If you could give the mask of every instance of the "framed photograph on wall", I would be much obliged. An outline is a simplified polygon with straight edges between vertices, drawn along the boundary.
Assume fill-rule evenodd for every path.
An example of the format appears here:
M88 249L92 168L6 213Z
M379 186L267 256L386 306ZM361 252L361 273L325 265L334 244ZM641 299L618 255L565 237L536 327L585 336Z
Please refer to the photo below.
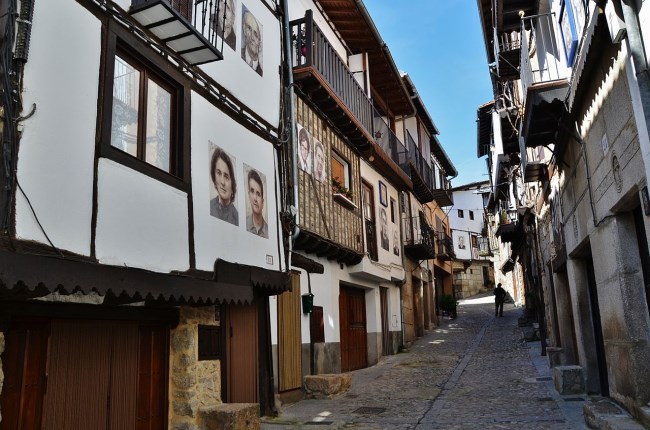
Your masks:
M567 66L572 66L575 57L578 41L575 19L572 7L571 0L561 0L561 8L559 18L559 26L565 52L565 57Z
M387 189L385 184L381 181L379 181L379 195L380 203L382 206L387 207L388 206L388 202Z

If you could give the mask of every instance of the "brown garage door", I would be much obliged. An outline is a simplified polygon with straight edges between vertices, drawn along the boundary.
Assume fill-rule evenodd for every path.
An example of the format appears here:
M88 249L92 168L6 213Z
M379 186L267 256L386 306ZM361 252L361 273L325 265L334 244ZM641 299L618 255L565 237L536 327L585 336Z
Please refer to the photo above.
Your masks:
M359 369L367 367L367 334L366 323L365 294L365 290L341 286L339 298L341 350L341 366L342 372Z
M25 368L21 375L17 373L11 389L1 395L3 418L10 417L0 423L0 429L17 430L37 428L50 429L133 429L142 430L165 429L167 420L167 383L168 328L164 326L148 326L130 322L70 321L55 320L40 323L41 331L33 330L30 325L17 326L7 332L7 361L3 360L3 368L10 369ZM33 385L34 381L44 381L45 390ZM38 333L49 333L49 351L47 347L47 339Z

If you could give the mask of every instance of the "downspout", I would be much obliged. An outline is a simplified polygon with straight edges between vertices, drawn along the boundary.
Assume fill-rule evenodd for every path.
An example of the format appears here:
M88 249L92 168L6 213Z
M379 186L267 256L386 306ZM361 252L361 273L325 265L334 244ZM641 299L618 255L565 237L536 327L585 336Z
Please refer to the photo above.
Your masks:
M290 134L289 139L290 143L293 191L293 204L289 210L294 220L294 226L293 231L289 239L289 249L287 263L287 270L291 269L291 260L293 249L293 245L300 232L299 223L299 219L298 182L298 170L296 154L296 144L297 138L295 124L294 87L292 55L291 48L291 32L289 20L288 0L282 0L283 17L285 58L287 66L287 88Z

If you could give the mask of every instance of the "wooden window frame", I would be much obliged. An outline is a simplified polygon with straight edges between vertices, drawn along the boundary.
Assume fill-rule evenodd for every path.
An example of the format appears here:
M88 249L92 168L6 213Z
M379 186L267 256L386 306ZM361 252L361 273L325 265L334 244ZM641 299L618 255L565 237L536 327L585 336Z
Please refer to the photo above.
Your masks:
M352 180L351 175L351 171L350 162L346 159L339 153L336 150L332 149L330 157L331 158L330 163L330 171L333 165L332 159L334 159L338 162L343 165L343 171L344 175L343 182L341 185L349 189L352 189L351 184ZM335 179L333 172L331 170L332 178Z
M178 189L189 192L190 186L190 83L188 78L173 68L170 63L116 23L109 21L104 44L100 90L100 113L98 117L98 129L101 130L98 152L99 156L109 159ZM145 161L145 153L138 147L138 157L133 156L122 150L111 145L111 141L115 60L117 56L128 62L133 67L145 72L141 79L148 78L166 90L172 92L170 143L170 160L169 173ZM139 112L139 116L146 115L146 112ZM144 141L139 139L139 144L144 145Z
M458 217L460 218L464 218L464 211L462 209L458 209Z

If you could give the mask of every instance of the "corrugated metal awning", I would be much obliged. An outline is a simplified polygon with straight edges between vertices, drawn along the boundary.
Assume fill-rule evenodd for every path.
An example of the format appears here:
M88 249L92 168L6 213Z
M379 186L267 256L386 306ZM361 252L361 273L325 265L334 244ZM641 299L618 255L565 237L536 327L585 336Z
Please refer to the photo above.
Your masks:
M249 303L253 301L256 292L268 295L278 294L291 288L287 273L217 260L215 267L217 273L204 272L202 278L198 271L196 276L187 274L165 274L134 268L104 265L92 262L60 257L18 253L5 250L0 250L0 298L23 299L44 296L54 292L69 294L80 292L84 294L94 293L135 300L150 300L175 305L208 305L220 303Z

